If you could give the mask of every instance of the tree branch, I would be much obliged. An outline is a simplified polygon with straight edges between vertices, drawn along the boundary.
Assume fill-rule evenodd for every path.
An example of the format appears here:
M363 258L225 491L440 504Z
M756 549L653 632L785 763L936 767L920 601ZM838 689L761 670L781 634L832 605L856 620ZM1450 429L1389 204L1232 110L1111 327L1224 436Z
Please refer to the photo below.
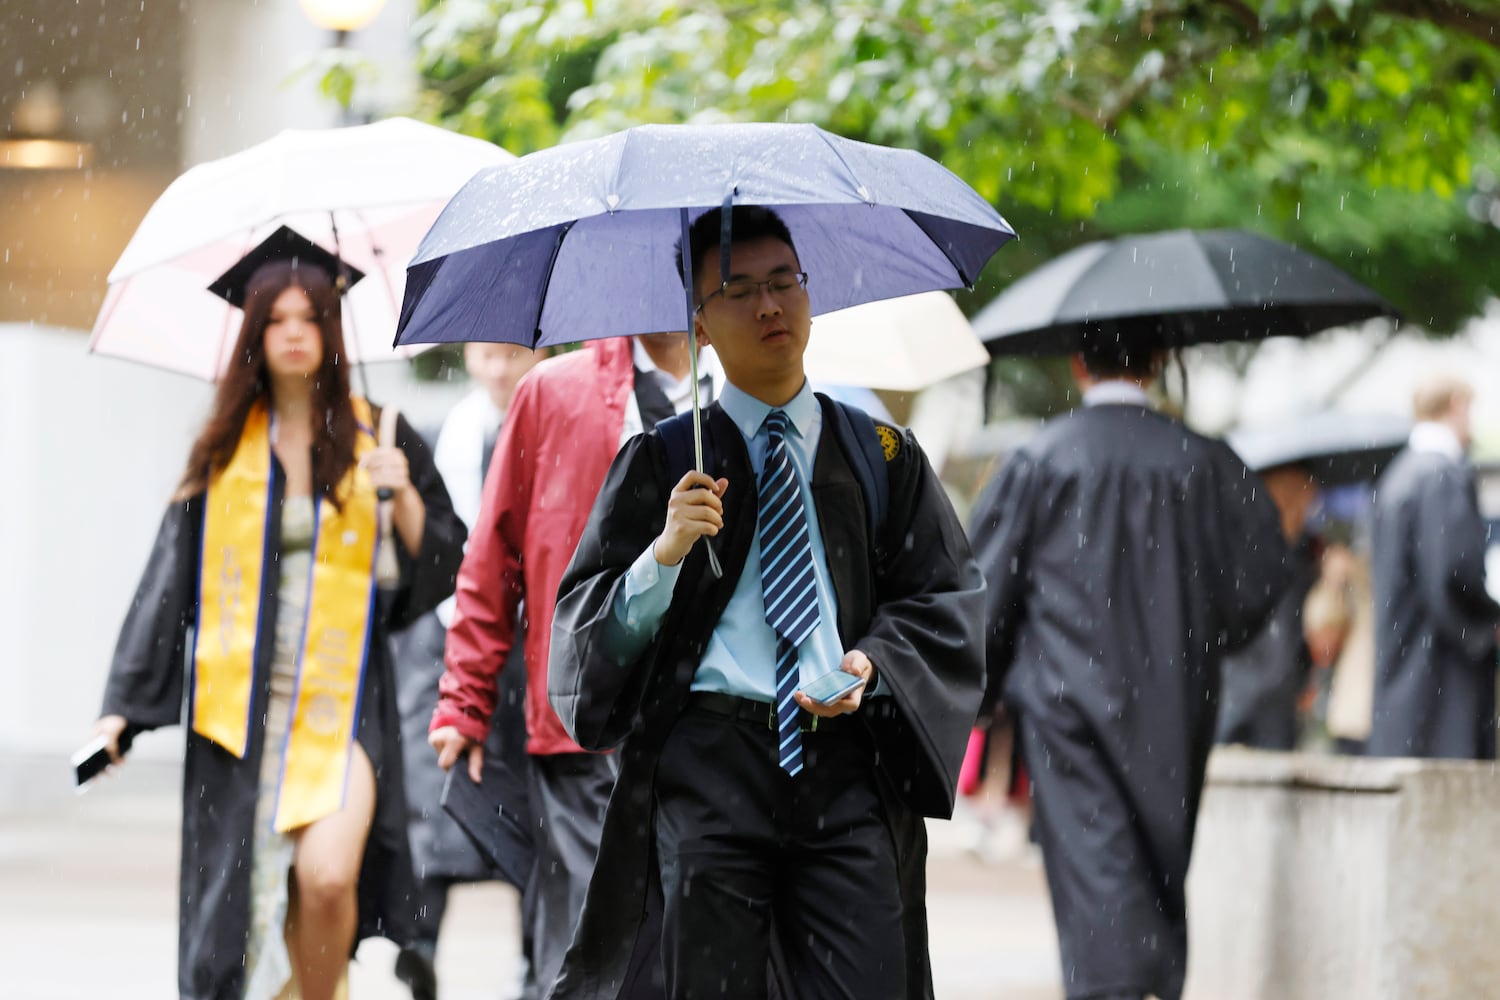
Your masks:
M1479 11L1452 0L1383 0L1376 9L1386 14L1426 22L1443 29L1468 36L1495 49L1500 49L1500 16Z

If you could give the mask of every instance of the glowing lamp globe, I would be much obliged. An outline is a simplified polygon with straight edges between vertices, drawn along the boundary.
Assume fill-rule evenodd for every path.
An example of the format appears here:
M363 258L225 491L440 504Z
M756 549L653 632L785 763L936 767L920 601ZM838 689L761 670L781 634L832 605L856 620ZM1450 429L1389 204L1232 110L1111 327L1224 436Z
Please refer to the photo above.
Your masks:
M385 0L298 0L308 19L318 26L332 31L349 32L360 30L373 21L383 7Z

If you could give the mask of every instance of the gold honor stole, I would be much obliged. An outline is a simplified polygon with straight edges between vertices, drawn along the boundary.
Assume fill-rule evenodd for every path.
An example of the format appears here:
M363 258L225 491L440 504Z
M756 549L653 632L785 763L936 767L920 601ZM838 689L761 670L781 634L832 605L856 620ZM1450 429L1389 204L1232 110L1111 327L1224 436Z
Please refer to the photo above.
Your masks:
M286 833L342 809L369 643L375 595L373 569L379 533L375 489L357 460L375 446L370 407L364 399L351 399L361 430L356 439L356 462L335 491L344 499L342 511L318 499L307 607L275 813L275 830ZM260 634L260 603L271 502L271 420L266 405L257 403L248 416L231 462L209 485L205 505L194 660L193 730L243 759L252 718L255 652L259 641L274 641Z

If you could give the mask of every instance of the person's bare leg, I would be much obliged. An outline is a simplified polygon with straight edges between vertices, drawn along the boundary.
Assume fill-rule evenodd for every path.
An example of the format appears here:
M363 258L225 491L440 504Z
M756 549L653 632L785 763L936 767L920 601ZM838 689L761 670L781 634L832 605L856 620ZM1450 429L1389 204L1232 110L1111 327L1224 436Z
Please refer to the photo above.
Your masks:
M296 922L292 928L303 1000L334 1000L339 983L346 970L357 927L357 884L367 838L372 824L375 802L375 781L372 766L362 748L356 743L351 754L345 808L298 831L294 867L297 902Z

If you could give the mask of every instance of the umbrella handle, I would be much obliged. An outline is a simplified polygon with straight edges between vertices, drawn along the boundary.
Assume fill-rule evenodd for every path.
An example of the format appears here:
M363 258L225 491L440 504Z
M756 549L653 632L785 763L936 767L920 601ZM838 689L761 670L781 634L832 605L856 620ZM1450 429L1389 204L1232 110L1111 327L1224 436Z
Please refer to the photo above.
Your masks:
M693 437L695 464L698 471L705 472L702 449L701 432L701 409L699 395L698 353L696 349L693 263L690 245L689 209L683 207L680 211L682 235L681 240L686 316L686 327L690 359L693 400ZM710 538L705 537L703 541L706 547L710 571L717 580L723 577L723 571Z

